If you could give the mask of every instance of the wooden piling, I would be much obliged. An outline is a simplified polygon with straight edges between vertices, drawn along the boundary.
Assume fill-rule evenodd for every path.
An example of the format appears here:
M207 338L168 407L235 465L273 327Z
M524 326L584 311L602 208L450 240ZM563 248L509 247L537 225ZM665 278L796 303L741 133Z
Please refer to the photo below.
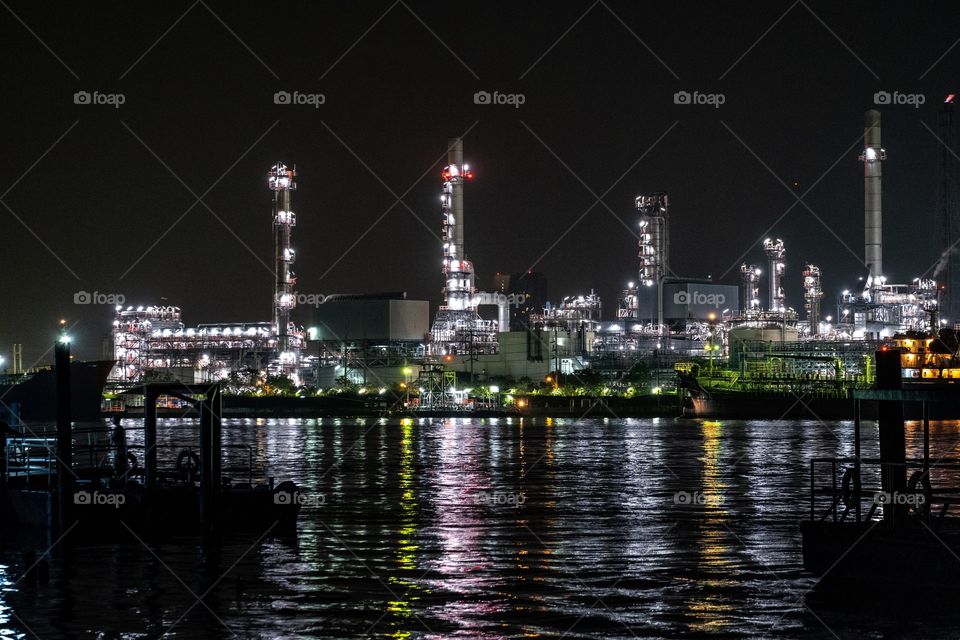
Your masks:
M895 526L899 523L904 523L908 514L908 505L898 503L897 497L905 494L907 481L906 476L905 434L904 427L903 399L896 400L880 400L878 408L878 422L881 470L881 488L888 498L887 502L883 505L883 520L889 526ZM898 391L902 389L901 356L898 350L876 351L876 389Z
M70 381L70 348L68 340L62 339L55 344L56 417L56 427L57 511L59 530L61 534L67 531L72 523L72 509L74 489L72 462L71 394Z

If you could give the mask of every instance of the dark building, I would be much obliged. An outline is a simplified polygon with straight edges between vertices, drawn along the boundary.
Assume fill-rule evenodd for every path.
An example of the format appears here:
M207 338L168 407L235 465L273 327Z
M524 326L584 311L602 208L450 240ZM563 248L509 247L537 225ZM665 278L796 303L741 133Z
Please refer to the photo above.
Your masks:
M510 331L525 331L529 325L529 318L531 314L541 314L547 302L548 294L546 275L539 272L528 271L510 275L509 279L510 313Z
M939 177L937 207L937 214L941 229L941 253L933 277L941 286L941 317L951 326L960 321L960 159L960 136L955 109L956 98L952 93L946 99L938 116L938 133L941 143L937 147L939 155Z
M739 288L734 285L719 284L708 279L671 279L665 281L663 287L663 310L664 323L674 329L683 329L691 322L706 322L722 318L724 314L736 313L739 308ZM638 321L643 324L655 325L657 321L656 287L648 287L640 286L638 290Z

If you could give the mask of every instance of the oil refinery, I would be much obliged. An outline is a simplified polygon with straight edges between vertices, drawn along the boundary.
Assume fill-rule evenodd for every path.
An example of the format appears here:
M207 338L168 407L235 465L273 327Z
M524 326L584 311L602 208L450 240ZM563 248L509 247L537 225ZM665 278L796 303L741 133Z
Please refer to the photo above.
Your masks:
M428 301L408 299L404 291L332 294L314 307L306 329L290 319L298 300L291 233L298 222L291 203L297 172L278 162L267 172L267 186L271 192L275 279L271 319L246 323L184 324L178 307L156 305L117 307L111 336L117 365L110 379L120 387L149 380L218 381L244 371L289 379L295 386L332 387L340 383L408 385L441 404L462 402L455 387L511 380L544 380L553 375L579 376L586 371L603 374L613 385L640 363L649 373L649 387L659 392L675 385L675 372L688 370L692 363L707 363L710 373L737 372L741 383L761 376L842 381L869 380L872 351L902 335L935 335L958 319L940 309L957 310L956 291L942 287L924 273L900 284L889 280L883 266L882 165L888 154L881 142L881 113L872 109L865 113L862 151L864 236L862 287L840 293L835 306L824 299L831 277L814 262L790 263L789 238L764 238L727 282L675 273L670 261L672 236L688 232L670 217L675 198L657 190L636 195L632 205L638 255L622 257L636 274L614 305L605 307L595 291L572 292L547 301L545 279L539 274L497 275L497 285L484 292L467 248L468 187L478 176L466 161L462 138L448 140L447 161L440 174L440 272L436 279L443 301L431 318ZM942 214L955 216L956 175L941 179ZM953 137L952 100L947 99L939 121L944 138ZM787 305L788 281L802 282L802 310ZM938 270L949 280L956 269L953 247L946 247ZM948 173L952 158L940 159Z

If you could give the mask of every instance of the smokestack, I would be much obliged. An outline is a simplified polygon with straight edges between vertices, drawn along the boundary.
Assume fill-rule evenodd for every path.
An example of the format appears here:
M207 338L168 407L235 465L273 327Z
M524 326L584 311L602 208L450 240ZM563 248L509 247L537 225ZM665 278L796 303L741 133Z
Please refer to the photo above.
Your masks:
M865 230L865 263L868 270L868 282L875 286L880 284L879 279L882 275L882 221L881 188L882 177L881 162L887 157L881 145L881 116L879 111L871 109L865 112L864 123L864 150L860 158L864 165L864 208Z
M454 256L459 260L465 260L464 236L463 199L463 184L461 180L456 180L453 184L451 210L455 224L453 242L455 250ZM448 166L455 167L459 170L463 170L463 139L458 137L448 139Z

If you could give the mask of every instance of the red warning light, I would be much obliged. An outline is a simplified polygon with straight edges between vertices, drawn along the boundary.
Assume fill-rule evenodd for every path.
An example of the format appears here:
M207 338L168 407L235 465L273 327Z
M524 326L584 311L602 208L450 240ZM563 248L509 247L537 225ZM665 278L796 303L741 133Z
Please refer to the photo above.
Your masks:
M954 103L955 99L955 94L951 93L952 94L948 94L944 101L945 104L950 104Z

